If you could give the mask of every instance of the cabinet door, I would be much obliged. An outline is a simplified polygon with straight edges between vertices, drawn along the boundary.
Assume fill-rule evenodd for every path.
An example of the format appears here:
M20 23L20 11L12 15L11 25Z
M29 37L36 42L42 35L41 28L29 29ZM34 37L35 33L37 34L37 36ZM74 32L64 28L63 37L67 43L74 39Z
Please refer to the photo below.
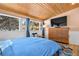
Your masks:
M63 28L49 28L48 32L48 36L50 40L51 39L59 42L68 43L68 31L70 30Z

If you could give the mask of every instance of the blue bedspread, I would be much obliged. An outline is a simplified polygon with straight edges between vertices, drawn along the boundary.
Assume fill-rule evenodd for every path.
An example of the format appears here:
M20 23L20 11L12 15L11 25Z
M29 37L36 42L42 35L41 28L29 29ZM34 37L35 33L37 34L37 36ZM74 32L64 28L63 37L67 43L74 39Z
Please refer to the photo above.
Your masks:
M12 45L11 45L4 49L4 51L2 51L2 55L7 56L12 56L10 55L15 56L51 56L55 54L56 52L61 50L61 48L59 44L55 42L44 38L30 37L24 37L20 38L17 38L11 41L13 42Z

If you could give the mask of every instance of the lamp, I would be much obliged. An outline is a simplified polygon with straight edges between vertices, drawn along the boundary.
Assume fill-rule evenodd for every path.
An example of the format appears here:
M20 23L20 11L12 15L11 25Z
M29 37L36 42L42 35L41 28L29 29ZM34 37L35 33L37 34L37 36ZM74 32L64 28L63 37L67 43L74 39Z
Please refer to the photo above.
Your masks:
M47 25L43 25L43 28L47 27L45 26Z
M43 27L44 28L48 27L48 25L46 24L44 24Z

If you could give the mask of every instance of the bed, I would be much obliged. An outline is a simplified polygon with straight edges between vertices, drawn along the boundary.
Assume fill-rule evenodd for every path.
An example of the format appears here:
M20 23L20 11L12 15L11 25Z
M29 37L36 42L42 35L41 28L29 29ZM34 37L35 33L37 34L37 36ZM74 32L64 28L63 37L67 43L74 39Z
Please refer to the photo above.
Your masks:
M19 37L21 38L17 38L10 40L8 40L0 42L0 55L3 56L52 56L56 54L61 55L62 50L61 46L57 43L53 41L49 40L45 38L31 37Z

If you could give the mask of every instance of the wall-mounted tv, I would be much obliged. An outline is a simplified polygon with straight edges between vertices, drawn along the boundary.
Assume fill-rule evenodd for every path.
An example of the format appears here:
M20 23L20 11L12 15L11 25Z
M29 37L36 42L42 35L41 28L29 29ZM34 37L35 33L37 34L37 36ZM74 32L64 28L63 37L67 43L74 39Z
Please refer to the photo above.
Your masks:
M51 20L51 24L52 28L54 26L60 27L61 26L67 26L67 16L62 16L64 17L60 17L52 19Z

